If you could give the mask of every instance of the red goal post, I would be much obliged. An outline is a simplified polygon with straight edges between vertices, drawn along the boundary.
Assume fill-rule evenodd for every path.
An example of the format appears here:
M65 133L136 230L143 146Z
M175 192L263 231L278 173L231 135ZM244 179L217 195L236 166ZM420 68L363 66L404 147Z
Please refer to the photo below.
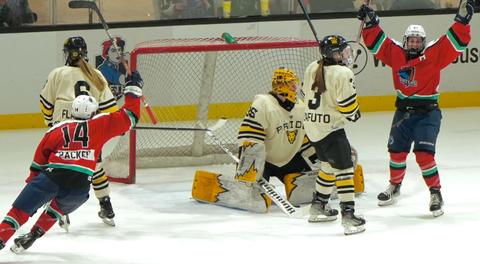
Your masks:
M195 127L212 125L220 118L227 118L228 122L216 132L216 136L235 154L238 150L236 139L239 125L254 96L271 91L271 81L273 70L281 66L292 68L301 79L306 66L320 56L318 42L310 40L301 40L289 37L239 37L236 44L228 44L221 38L168 39L144 42L137 45L131 53L131 68L139 71L144 81L143 92L159 121L156 125L149 124L149 118L146 113L142 113L140 125L155 127ZM207 165L211 164L232 163L231 159L214 142L204 131L189 131L139 130L132 131L121 137L111 153L104 160L104 169L113 182L135 183L135 168L153 168Z

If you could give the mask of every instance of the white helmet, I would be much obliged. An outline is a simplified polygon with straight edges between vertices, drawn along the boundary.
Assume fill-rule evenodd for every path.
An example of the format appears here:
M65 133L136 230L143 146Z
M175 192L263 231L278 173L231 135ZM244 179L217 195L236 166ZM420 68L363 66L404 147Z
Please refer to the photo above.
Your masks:
M425 47L426 45L426 33L423 27L424 26L418 25L409 25L405 31L405 32L403 40L403 46L405 50L407 50L408 53L410 57L415 57L419 56ZM409 37L421 37L422 39L422 48L420 49L408 49L407 46L407 41Z
M92 118L96 113L98 108L98 104L96 100L92 97L87 95L79 95L79 96L75 98L72 104L72 115L75 119L79 119L86 120Z

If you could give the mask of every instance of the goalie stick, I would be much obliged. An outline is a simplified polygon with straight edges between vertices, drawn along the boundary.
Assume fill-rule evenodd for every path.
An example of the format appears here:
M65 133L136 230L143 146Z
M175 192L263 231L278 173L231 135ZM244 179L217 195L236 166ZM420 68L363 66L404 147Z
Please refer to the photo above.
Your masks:
M276 191L274 186L267 181L262 177L257 181L259 186L263 189L269 198L271 198L274 203L286 214L290 217L295 218L303 218L303 214L300 209L294 206L286 199ZM239 158L229 150L213 132L214 130L209 129L205 131L209 137L227 154L238 164L239 162Z
M104 29L108 37L115 49L122 63L127 71L127 75L131 75L131 70L124 58L124 54L120 52L120 50L116 42L116 39L111 36L108 25L106 22L97 5L94 1L77 0L73 0L68 3L69 7L73 9L88 9L92 10L96 13L99 18ZM141 99L150 118L152 123L157 125L158 120L155 114L143 95L142 95Z

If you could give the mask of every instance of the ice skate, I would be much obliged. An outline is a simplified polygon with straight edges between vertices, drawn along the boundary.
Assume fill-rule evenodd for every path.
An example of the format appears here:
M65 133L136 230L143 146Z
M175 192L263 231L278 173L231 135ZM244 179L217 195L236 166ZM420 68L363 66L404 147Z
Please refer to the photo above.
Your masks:
M385 191L381 193L377 196L379 206L383 206L390 205L396 202L396 198L400 195L400 190L401 184L389 184L389 185Z
M69 232L69 227L70 223L69 216L67 215L62 215L62 216L59 220L59 226L67 232Z
M37 239L44 235L45 233L41 228L37 227L35 227L32 231L26 234L22 235L15 239L14 240L14 244L10 247L11 251L17 254L22 252L27 249L30 248L35 241Z
M435 188L431 188L430 191L431 195L430 196L430 210L432 213L435 218L444 214L444 212L442 208L443 204L443 199L441 194L440 189Z
M337 219L338 211L339 210L333 209L328 205L329 204L319 200L316 195L315 193L311 204L309 212L310 214L308 221L312 223L318 222L322 222L333 221Z
M365 227L364 226L366 222L362 217L357 216L354 214L354 210L352 206L342 206L342 224L344 228L344 234L346 235L350 235L363 232L365 231Z
M110 201L110 197L108 196L107 196L100 199L100 205L101 209L98 214L98 215L106 225L115 226L115 223L113 219L115 215Z
M4 248L5 247L5 243L1 240L0 241L0 250Z

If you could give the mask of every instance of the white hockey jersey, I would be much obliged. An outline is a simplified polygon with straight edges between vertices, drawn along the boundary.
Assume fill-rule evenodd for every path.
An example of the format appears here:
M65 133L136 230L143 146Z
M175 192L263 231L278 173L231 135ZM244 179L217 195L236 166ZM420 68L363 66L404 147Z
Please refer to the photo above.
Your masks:
M274 96L270 94L261 94L255 96L253 103L247 112L239 130L238 139L240 145L247 141L265 144L266 152L266 157L265 161L274 165L280 167L288 163L298 152L307 150L310 145L305 136L303 125L303 120L305 108L303 102L297 102L294 107L290 112L282 107Z
M339 65L330 65L324 67L324 75L326 91L319 95L316 90L311 89L313 82L314 84L316 73L319 65L316 60L310 64L305 71L303 87L301 91L304 96L304 101L306 106L304 124L306 133L311 142L315 142L319 141L333 131L344 128L345 124L346 118L352 118L359 110L354 82L354 74L348 67Z
M48 79L40 94L40 107L44 117L45 123L50 126L58 122L71 118L71 109L72 103L76 96L83 94L87 94L95 98L99 104L99 111L106 113L113 112L119 109L110 89L107 84L102 91L98 90L89 79L85 77L80 68L68 66L63 66L55 69L49 74ZM99 74L103 77L100 71L96 70Z

